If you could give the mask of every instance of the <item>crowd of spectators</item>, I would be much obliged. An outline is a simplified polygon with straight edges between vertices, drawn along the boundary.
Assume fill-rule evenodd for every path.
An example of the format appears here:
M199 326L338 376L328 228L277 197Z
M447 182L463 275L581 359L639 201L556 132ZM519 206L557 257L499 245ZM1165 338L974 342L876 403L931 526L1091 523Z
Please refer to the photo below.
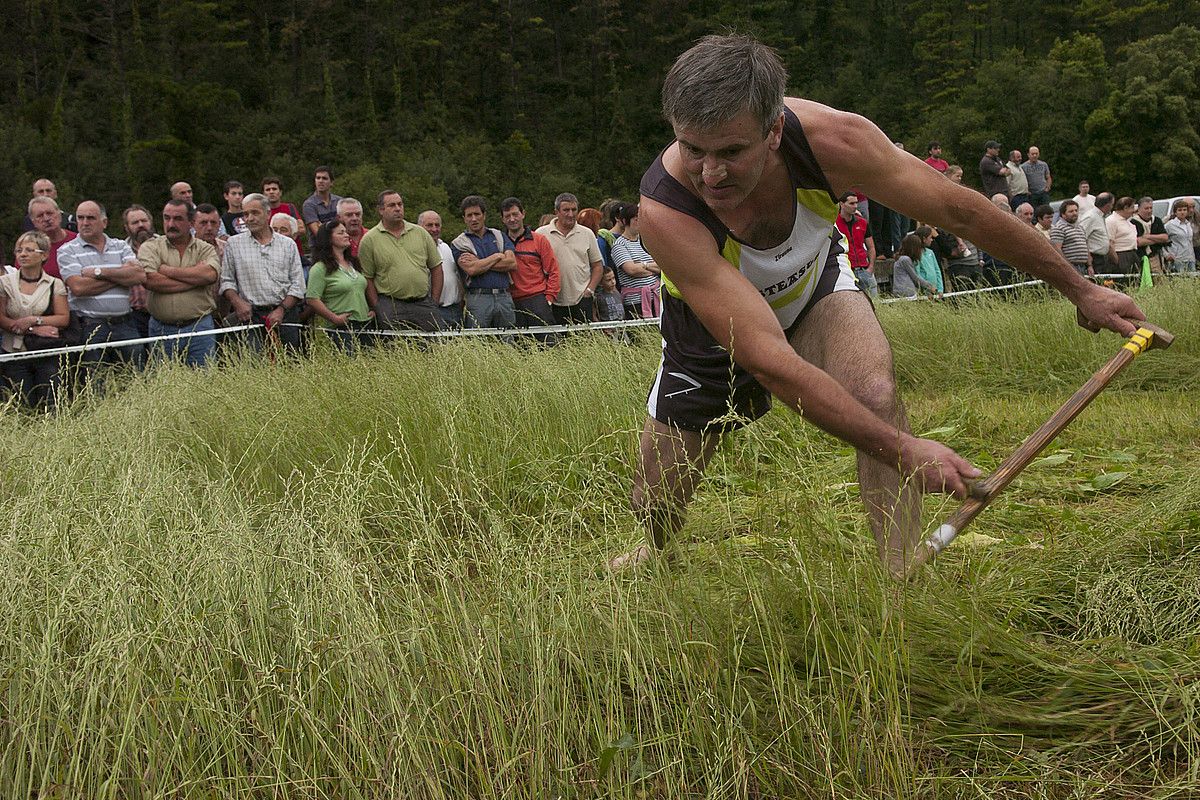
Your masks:
M1000 155L1001 143L989 140L979 164L980 185L996 206L1036 228L1082 275L1137 274L1145 263L1153 274L1194 273L1200 251L1200 229L1195 198L1184 197L1174 200L1165 221L1154 214L1154 198L1117 197L1105 190L1093 196L1089 180L1080 181L1077 194L1054 207L1049 203L1054 174L1037 146L1029 146L1026 159L1018 148L1009 152L1007 162ZM1009 285L1018 279L1014 269L947 230L910 219L861 194L852 192L842 195L836 224L845 236L855 273L868 292L875 290L880 265L891 264L891 293L897 296L939 295L946 291ZM929 143L925 163L958 184L963 182L963 169L944 160L938 142Z
M178 358L195 367L207 364L230 335L217 336L216 328L247 326L238 340L256 349L269 341L299 349L314 328L344 351L371 344L381 330L409 328L428 332L478 327L522 329L565 324L658 317L660 268L641 242L638 204L609 199L596 208L580 208L578 197L564 191L533 227L519 198L507 197L499 205L500 228L487 227L488 201L476 194L463 198L457 209L466 230L444 242L440 211L426 208L409 223L401 192L385 188L372 200L378 223L366 229L362 201L334 194L334 170L322 165L313 172L313 191L299 207L283 199L283 180L265 176L255 192L233 179L223 185L224 211L208 203L195 204L191 184L176 181L158 218L143 205L131 205L120 214L124 238L110 236L108 211L94 200L63 208L52 180L37 179L10 265L0 277L0 362L6 389L25 403L45 407L110 361L141 367L150 359ZM1194 200L1177 200L1166 222L1154 216L1152 200L1091 193L1087 180L1055 213L1047 203L1054 177L1035 146L1001 161L998 142L989 141L979 167L981 182L995 204L1038 228L1080 273L1134 272L1144 257L1158 273L1195 271L1200 232ZM878 294L877 266L891 264L890 291L898 297L1014 282L1015 271L951 232L912 220L858 193L843 194L835 221L863 289ZM963 169L944 160L938 143L928 145L927 165L961 184ZM67 357L34 355L35 351L84 343L112 345ZM553 344L554 332L532 331L540 343ZM156 341L150 351L138 339L177 336Z
M236 340L258 350L269 341L286 348L301 348L314 328L344 351L371 344L382 329L441 331L467 327L526 328L658 316L658 267L640 242L637 204L608 200L599 208L581 208L577 196L562 192L536 227L526 223L526 207L518 197L505 198L499 205L500 228L487 227L488 201L477 195L465 196L457 208L466 230L448 242L443 240L440 211L426 208L409 222L401 192L386 188L373 199L378 224L365 228L363 202L335 194L333 170L324 166L314 169L313 192L298 206L283 199L283 180L268 175L254 192L235 179L223 185L224 209L196 201L190 183L173 183L159 217L142 205L131 205L120 214L124 237L109 236L110 218L103 205L87 199L69 210L59 204L55 184L47 179L36 180L11 265L3 271L0 302L1 362L6 391L33 405L50 405L58 393L94 378L98 366L112 361L140 368L152 359L177 358L197 367L209 363L223 343L235 340L216 329L244 326ZM111 345L66 357L33 352L87 343ZM555 333L534 330L538 342L553 344ZM149 350L140 339L159 338Z

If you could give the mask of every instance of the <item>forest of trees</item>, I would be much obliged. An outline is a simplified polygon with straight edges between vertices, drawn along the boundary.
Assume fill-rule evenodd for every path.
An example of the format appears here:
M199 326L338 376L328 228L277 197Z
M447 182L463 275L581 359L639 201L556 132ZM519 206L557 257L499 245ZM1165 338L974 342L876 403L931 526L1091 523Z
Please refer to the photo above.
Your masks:
M297 203L311 191L311 167L326 162L337 171L336 192L368 199L385 185L403 190L409 208L448 208L469 192L496 200L516 193L538 214L559 191L574 190L588 206L610 195L633 198L642 170L671 136L657 102L662 79L673 58L702 34L734 28L756 34L781 50L794 93L864 114L918 153L934 138L974 183L984 140L995 137L1008 147L1038 144L1065 195L1082 176L1097 190L1165 196L1200 190L1199 0L1082 0L1076 4L1003 0L848 0L736 2L729 0L600 0L543 4L526 0L447 0L431 5L373 0L12 0L6 4L8 34L0 55L0 167L4 231L15 231L34 177L51 176L68 202L91 196L117 209L133 201L159 207L174 180L189 180L198 200L219 203L221 182L234 177L253 185L266 173L284 177L286 197Z

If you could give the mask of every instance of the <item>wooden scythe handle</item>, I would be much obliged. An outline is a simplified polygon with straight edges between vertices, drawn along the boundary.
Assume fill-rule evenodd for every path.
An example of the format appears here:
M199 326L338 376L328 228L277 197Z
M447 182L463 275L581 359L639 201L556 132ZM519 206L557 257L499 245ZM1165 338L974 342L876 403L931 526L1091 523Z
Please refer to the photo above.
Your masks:
M1138 355L1146 350L1170 347L1175 338L1172 334L1148 322L1137 322L1138 330L1122 345L1121 349L1045 422L1034 432L990 475L976 483L971 490L971 495L945 522L918 544L908 564L907 574L911 577L917 570L949 544L989 503L999 493L1108 385L1110 381Z

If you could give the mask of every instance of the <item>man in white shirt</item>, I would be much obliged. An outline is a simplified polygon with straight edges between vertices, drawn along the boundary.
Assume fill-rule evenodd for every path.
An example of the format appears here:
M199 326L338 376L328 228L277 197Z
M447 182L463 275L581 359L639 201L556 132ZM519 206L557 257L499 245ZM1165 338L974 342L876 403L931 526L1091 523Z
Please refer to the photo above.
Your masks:
M443 278L441 295L437 302L437 313L451 329L460 329L463 323L463 285L450 246L441 239L442 219L435 210L427 210L420 213L416 222L430 234L435 242L442 261L442 270Z

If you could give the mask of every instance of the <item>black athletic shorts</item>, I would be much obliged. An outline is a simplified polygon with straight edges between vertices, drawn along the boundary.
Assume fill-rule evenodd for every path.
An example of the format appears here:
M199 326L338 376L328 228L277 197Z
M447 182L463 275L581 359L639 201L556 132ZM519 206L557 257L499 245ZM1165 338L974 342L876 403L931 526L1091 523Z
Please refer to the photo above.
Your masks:
M663 359L648 396L647 409L651 417L667 425L694 432L725 432L742 426L767 413L771 406L770 393L744 369L735 363L726 350L720 346L685 302L663 290L662 295L661 333L663 341ZM861 290L851 270L840 267L839 259L831 258L826 263L814 293L797 318L784 333L789 339L815 304L826 296L840 290Z

